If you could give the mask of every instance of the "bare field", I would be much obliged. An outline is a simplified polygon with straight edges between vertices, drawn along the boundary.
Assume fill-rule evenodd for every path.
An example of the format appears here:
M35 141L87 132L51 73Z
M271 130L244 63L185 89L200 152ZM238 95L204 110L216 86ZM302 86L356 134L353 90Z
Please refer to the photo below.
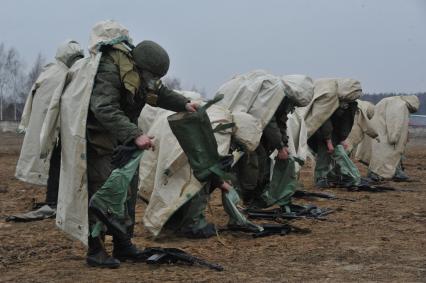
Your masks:
M349 192L337 189L327 190L341 197L354 198L356 202L321 200L310 201L322 207L330 207L338 210L329 216L327 221L301 220L292 222L295 226L311 229L312 233L305 235L294 234L254 239L247 234L226 232L207 240L190 240L179 238L164 238L153 240L140 223L145 205L138 203L138 220L134 242L141 248L148 246L179 247L197 256L223 265L226 271L220 272L212 271L203 267L175 265L149 266L142 263L123 263L119 269L111 270L88 268L85 263L85 248L78 242L69 239L55 227L54 220L26 223L5 223L5 216L15 213L29 211L33 198L43 201L45 189L17 181L13 176L21 141L13 133L0 135L0 282L167 282L171 281L218 282L426 282L426 165L426 144L414 140L407 151L406 170L415 181L408 183L389 183L393 186L412 190L415 192L391 192L383 193ZM207 216L218 226L225 226L227 218L220 204L220 194L216 192L212 195L211 209ZM302 171L302 181L306 189L313 190L309 163ZM110 239L107 239L107 248L111 249ZM358 164L365 175L366 168Z

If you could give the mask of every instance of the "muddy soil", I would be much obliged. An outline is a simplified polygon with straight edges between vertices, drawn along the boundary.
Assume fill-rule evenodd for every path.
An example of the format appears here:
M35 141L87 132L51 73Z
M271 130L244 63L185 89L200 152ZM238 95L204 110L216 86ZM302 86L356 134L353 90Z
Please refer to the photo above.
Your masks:
M144 207L144 203L138 203L138 220L134 242L140 247L153 246L176 247L181 248L195 255L224 266L226 271L218 272L196 266L171 265L153 266L140 263L123 263L118 270L102 270L87 267L85 263L85 247L78 242L69 239L56 228L52 219L29 223L19 223L5 222L5 216L30 210L33 199L44 201L44 188L25 184L13 178L21 140L15 136L2 134L0 142L0 282L158 282L181 281L204 282L426 282L426 144L417 142L410 145L407 153L406 170L414 181L409 183L388 183L394 187L413 190L413 192L389 192L383 193L349 192L339 189L326 190L340 197L357 199L355 202L331 200L297 201L301 203L313 203L319 206L334 208L336 212L328 216L328 221L302 220L292 221L295 226L311 229L311 233L305 235L293 234L254 239L248 234L226 232L207 240L192 240L170 237L153 240L141 224ZM208 219L220 226L226 225L227 218L221 206L219 193L213 193ZM302 180L306 189L313 191L311 177L312 168L309 164L302 171ZM107 238L107 248L111 249L111 240ZM357 164L365 175L366 170L361 164Z

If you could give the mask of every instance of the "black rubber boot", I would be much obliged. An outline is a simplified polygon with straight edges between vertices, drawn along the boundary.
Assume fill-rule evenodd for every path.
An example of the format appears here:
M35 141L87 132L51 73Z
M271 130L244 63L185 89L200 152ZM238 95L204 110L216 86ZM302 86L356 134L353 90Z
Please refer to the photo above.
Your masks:
M330 185L327 178L319 178L316 183L315 186L318 189L330 188Z
M398 182L402 182L409 181L410 178L409 177L403 170L400 164L399 164L396 169L396 171L393 177L393 181Z
M200 229L195 229L187 227L180 229L180 233L179 234L184 237L194 239L202 239L209 238L218 234L214 225L210 223L209 222L206 226Z
M139 261L144 261L146 258L145 254L134 245L131 241L130 237L128 236L113 236L113 256L121 261L128 261L126 260L138 262Z
M89 236L89 241L88 239L89 247L86 259L87 264L92 267L109 268L118 268L120 265L120 261L115 258L110 256L105 250L102 239L99 237L93 238Z
M370 181L378 183L384 181L384 178L383 178L375 173L369 170L367 176L367 177Z

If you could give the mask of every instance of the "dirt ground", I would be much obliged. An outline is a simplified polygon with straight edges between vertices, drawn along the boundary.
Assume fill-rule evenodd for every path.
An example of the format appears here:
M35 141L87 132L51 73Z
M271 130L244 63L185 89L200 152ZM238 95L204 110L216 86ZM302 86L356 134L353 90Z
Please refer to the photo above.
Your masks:
M407 152L406 171L416 181L408 183L388 183L398 188L409 189L415 192L389 192L383 193L351 192L335 189L327 190L340 197L355 198L356 202L322 200L300 201L300 203L313 203L323 207L331 207L338 211L328 216L328 221L298 220L292 223L297 226L311 229L311 233L304 235L294 234L253 239L250 235L226 232L207 240L188 240L180 238L164 238L154 241L140 223L145 205L138 203L138 220L134 242L140 247L153 246L176 247L181 248L195 255L224 266L226 271L216 272L203 267L175 265L149 266L142 263L123 263L119 269L109 270L89 268L85 263L85 247L78 242L69 239L56 228L53 219L29 223L17 223L5 222L5 216L15 213L29 211L34 197L38 201L44 200L44 189L18 181L13 177L21 141L11 134L1 134L0 139L0 282L151 282L182 281L205 282L351 282L426 282L426 161L426 145L422 142L412 142ZM227 218L220 204L220 194L214 193L212 200L212 212L207 215L216 225L225 226ZM312 190L311 169L308 165L303 169L302 180L306 189ZM362 165L358 164L364 175L366 170ZM110 239L106 247L111 250Z

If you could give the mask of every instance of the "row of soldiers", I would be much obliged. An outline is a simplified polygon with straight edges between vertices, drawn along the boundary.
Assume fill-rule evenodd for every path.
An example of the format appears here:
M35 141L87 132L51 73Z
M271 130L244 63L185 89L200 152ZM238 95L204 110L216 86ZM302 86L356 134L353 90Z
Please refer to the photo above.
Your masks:
M301 75L279 77L260 70L236 76L222 86L213 100L206 102L196 93L170 90L160 80L168 71L170 62L167 52L155 42L145 40L134 46L126 28L114 21L102 21L93 26L89 46L90 56L86 57L78 43L70 39L57 49L56 62L47 65L33 87L25 106L20 129L26 133L16 172L17 179L40 185L47 185L46 205L56 206L56 223L59 228L88 246L87 263L92 266L117 268L122 260L140 260L144 255L132 242L137 194L147 202L143 220L145 227L155 236L168 232L191 238L206 238L217 234L215 225L208 223L204 215L211 191L220 187L224 207L229 216L228 227L263 229L249 220L236 208L240 200L248 208L265 208L276 205L288 213L296 213L301 207L292 203L292 197L298 186L298 173L309 155L315 159L315 183L318 188L358 186L362 181L359 171L349 157L348 152L369 152L370 175L377 181L393 177L399 166L407 139L408 113L418 110L417 97L397 97L385 99L377 105L374 117L364 108L365 102L360 101L362 90L359 82L351 79L325 79L317 80ZM112 235L113 245L112 256L107 253L104 243L106 235ZM364 138L364 133L373 139Z

